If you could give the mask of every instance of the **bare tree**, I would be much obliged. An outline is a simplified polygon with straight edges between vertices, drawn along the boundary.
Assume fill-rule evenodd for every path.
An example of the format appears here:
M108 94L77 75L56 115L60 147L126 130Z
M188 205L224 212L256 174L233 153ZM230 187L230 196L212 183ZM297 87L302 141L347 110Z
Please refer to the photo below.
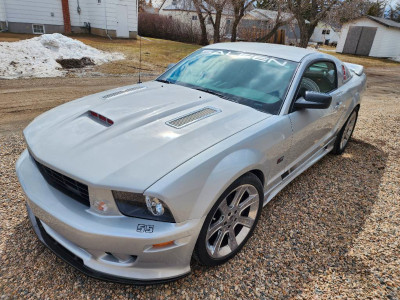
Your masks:
M364 0L343 0L335 4L332 8L327 14L327 15L324 19L324 21L334 26L339 27L344 23L348 22L352 20L360 17L366 15L368 10L371 5L371 2Z
M258 42L266 42L272 38L277 32L279 28L288 24L292 23L294 16L287 13L287 9L286 0L256 0L256 7L259 8L269 10L276 12L275 20L272 20L273 27L269 31L267 34L257 39Z
M383 17L384 15L385 10L386 6L388 3L388 1L384 0L377 0L375 1L368 1L370 5L369 4L369 8L367 12L367 15L379 17Z
M286 25L291 23L294 19L294 15L289 15L283 11L283 5L277 5L276 16L274 21L273 22L273 26L271 30L264 36L256 40L259 42L266 42L272 38L277 32L279 28ZM274 0L272 4L273 5L275 5L278 1Z
M396 4L398 5L391 4L387 12L386 17L387 18L394 21L399 22L400 22L400 3Z
M244 16L249 7L255 3L255 0L231 0L231 5L233 10L234 20L232 25L231 38L231 42L235 42L237 38L237 29L239 24L241 20Z
M200 23L201 35L200 44L203 45L207 45L209 44L207 32L206 23L206 16L203 15L202 7L203 5L202 0L192 0L198 17L199 25Z
M206 11L209 19L212 25L214 30L213 33L213 42L216 43L220 42L220 32L222 16L223 12L227 5L228 1L229 0L203 0L200 7L205 11ZM214 17L212 16L215 15Z
M297 21L299 27L300 33L300 47L306 48L313 32L319 21L325 18L330 10L339 0L288 0L287 2L289 11L293 14Z

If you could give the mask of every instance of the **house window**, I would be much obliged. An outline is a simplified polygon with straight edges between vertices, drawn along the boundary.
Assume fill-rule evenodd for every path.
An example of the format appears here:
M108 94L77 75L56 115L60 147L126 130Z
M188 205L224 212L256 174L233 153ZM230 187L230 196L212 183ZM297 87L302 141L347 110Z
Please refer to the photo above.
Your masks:
M197 16L192 16L192 20L197 20Z
M231 20L229 19L226 20L226 25L229 26L231 22Z
M177 0L172 0L172 5L176 6L177 4Z
M43 34L45 33L45 29L44 25L38 24L33 24L32 27L33 33L36 34Z
M326 30L326 34L329 35L330 34L330 30Z
M101 0L97 0L97 4L101 4Z
M322 30L322 34L326 34L326 30Z

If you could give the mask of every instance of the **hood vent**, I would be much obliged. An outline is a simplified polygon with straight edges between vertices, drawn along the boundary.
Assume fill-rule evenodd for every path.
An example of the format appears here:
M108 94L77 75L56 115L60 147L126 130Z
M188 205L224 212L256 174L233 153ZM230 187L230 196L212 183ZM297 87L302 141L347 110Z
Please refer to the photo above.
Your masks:
M201 109L182 116L169 121L165 123L170 126L178 129L181 128L198 121L211 116L220 112L222 110L211 107L206 107Z
M102 98L105 99L109 99L120 95L125 94L132 92L142 90L147 88L143 86L141 87L134 87L123 90L117 91L103 96Z

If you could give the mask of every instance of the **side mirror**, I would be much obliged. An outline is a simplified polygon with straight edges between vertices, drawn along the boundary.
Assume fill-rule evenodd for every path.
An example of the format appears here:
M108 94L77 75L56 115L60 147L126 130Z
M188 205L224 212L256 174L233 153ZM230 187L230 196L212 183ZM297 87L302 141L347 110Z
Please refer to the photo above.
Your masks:
M174 65L175 67L175 63L172 63L167 66L166 71L167 71L173 67Z
M304 98L302 97L296 100L294 104L294 108L299 109L324 109L328 108L331 104L332 100L332 96L328 94L324 93L310 91L306 91L305 94Z

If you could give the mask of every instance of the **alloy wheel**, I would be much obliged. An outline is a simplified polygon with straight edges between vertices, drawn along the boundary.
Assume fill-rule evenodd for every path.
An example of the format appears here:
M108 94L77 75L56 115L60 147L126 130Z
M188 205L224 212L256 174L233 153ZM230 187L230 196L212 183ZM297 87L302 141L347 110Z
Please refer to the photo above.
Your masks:
M347 144L351 136L355 126L357 114L354 111L347 123L343 132L340 144L340 149L343 149Z
M235 189L227 196L222 201L215 212L208 227L206 238L206 248L209 255L214 258L219 258L227 256L240 246L250 232L256 220L260 204L258 191L254 186L247 184L239 186Z

